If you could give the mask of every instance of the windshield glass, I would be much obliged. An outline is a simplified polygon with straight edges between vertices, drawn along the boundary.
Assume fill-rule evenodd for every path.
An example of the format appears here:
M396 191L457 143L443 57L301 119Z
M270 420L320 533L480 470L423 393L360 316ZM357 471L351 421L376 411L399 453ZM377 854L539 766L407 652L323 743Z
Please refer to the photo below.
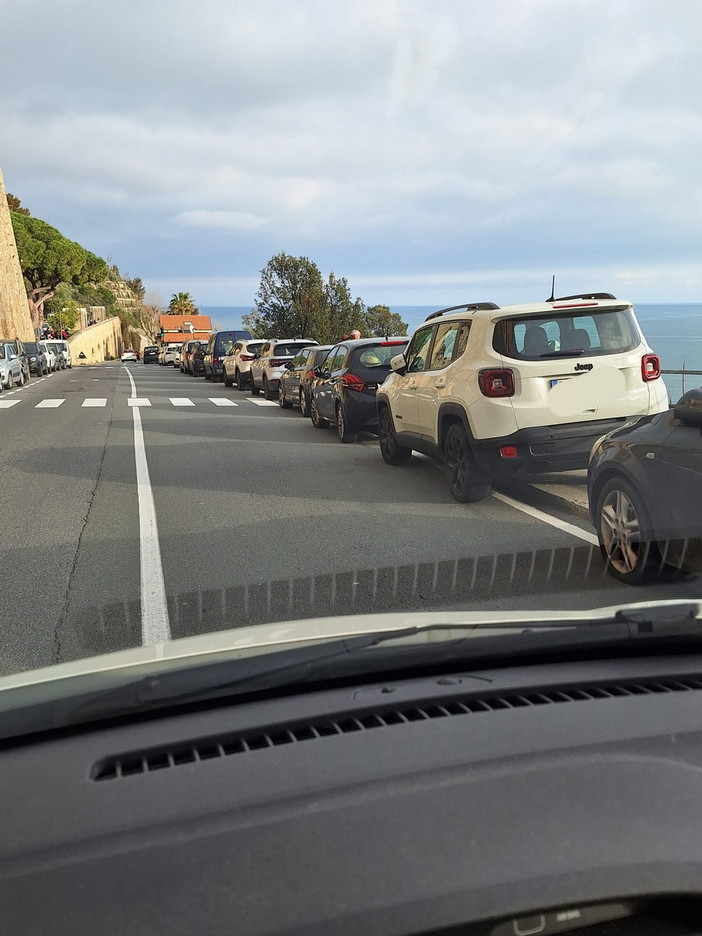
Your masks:
M702 597L702 432L695 393L702 388L702 268L700 264L700 5L613 2L356 0L350 3L154 0L140 6L7 0L1 20L0 341L48 352L32 363L0 346L1 678L118 652L170 648L185 639L246 641L249 649L362 631L368 616L435 614L571 612ZM30 500L42 509L42 524L19 508Z

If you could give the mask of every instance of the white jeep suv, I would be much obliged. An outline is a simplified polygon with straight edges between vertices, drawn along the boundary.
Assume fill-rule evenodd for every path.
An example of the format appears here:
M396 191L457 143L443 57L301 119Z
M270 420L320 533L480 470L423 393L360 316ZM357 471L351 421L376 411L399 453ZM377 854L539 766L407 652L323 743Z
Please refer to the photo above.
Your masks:
M535 303L500 307L488 301L436 311L418 328L405 352L391 360L392 372L377 392L380 449L385 462L395 465L408 462L413 449L443 459L451 494L460 502L477 501L488 494L493 479L585 468L594 442L629 419L664 411L669 405L666 387L660 377L660 361L645 341L630 304L607 293L592 293Z
M316 340L308 339L267 340L256 354L256 358L250 363L249 382L252 395L259 395L262 389L266 397L270 400L277 397L281 376L287 365L304 347L313 346L320 344Z

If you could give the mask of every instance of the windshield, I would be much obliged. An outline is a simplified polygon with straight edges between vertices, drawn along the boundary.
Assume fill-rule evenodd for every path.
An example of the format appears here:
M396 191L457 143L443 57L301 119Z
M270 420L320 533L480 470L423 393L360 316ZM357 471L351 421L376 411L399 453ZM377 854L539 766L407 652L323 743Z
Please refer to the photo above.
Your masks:
M361 632L366 615L572 612L702 597L702 434L695 391L702 387L702 269L700 265L700 9L696 0L666 4L613 2L357 0L351 3L155 0L141 6L9 0L3 7L0 227L0 340L71 352L9 362L0 344L0 483L2 610L0 677L198 638L273 643ZM30 499L42 510L42 524L19 508Z

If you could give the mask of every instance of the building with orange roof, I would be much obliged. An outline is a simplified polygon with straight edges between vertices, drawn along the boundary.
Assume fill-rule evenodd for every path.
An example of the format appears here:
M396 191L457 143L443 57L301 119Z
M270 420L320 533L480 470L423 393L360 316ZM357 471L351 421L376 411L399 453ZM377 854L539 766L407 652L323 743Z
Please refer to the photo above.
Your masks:
M161 342L172 343L181 342L192 339L207 340L211 333L212 329L210 317L206 315L186 315L160 314L159 319L159 328L163 333Z

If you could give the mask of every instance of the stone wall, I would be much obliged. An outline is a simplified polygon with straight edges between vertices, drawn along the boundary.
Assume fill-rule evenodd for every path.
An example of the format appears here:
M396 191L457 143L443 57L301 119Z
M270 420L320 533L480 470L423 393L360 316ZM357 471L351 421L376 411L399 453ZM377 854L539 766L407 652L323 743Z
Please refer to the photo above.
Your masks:
M118 317L114 317L75 333L68 338L68 342L71 352L73 365L98 363L110 358L114 359L119 357L124 349L121 321ZM83 360L79 358L81 351L87 356Z
M2 177L0 171L0 337L20 339L30 341L34 339L34 332L17 251L16 243Z

